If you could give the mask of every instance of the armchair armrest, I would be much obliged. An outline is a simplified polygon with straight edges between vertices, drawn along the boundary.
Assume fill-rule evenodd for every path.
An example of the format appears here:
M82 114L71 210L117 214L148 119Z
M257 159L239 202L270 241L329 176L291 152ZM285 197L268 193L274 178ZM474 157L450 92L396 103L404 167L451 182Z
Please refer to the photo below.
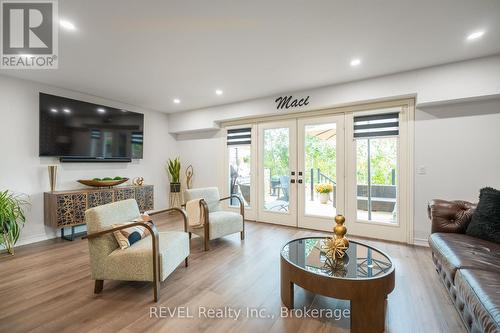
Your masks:
M467 227L471 220L474 211L476 207L476 204L465 201L449 201L438 199L433 199L428 205L428 215L432 224L431 232L434 233L438 232L449 233L465 233Z
M135 226L142 226L148 229L153 237L154 238L158 238L158 232L156 226L150 221L144 222L140 221L142 222L133 222L129 223L116 227L103 230L98 232L92 233L82 237L82 239L92 239L112 232L117 231Z
M242 199L238 196L233 194L233 195L228 196L220 199L219 201L222 201L227 200L233 198L237 199L239 201L240 205L240 213L243 217L243 221L244 219L244 204Z
M187 232L188 230L188 223L187 216L186 212L182 209L180 208L174 207L172 208L154 211L149 211L146 213L150 216L158 215L159 214L169 212L176 212L180 213L183 219L184 227L184 231Z
M199 203L202 208L204 211L204 225L206 233L208 236L209 222L209 211L207 202L203 199L201 199Z

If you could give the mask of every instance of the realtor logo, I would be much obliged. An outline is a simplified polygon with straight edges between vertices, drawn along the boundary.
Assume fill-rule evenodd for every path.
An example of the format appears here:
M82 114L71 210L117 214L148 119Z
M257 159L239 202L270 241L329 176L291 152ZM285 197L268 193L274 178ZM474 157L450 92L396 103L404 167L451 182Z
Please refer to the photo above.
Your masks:
M55 69L58 65L58 58L57 54L58 48L58 25L57 0L32 1L0 0L1 13L0 16L2 19L1 30L1 57L0 68L23 69Z

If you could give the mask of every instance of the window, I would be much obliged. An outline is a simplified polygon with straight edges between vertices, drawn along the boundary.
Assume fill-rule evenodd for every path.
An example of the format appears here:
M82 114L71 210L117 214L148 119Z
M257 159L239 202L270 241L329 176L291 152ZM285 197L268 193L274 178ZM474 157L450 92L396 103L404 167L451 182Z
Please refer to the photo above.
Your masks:
M388 113L354 117L354 137L356 141L357 216L358 220L397 223L398 183L397 185L398 166L399 120L399 113Z
M251 207L251 127L247 128L228 129L227 134L227 147L229 175L228 184L230 194L239 196L243 201L246 207ZM230 199L230 206L239 206L238 200L234 199Z

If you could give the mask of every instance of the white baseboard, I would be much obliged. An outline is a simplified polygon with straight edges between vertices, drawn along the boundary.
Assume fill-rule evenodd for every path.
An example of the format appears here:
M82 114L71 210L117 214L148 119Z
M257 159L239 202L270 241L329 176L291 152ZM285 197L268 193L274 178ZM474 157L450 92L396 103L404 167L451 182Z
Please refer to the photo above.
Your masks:
M428 241L427 239L419 238L414 238L413 243L414 245L418 246L429 247Z
M57 233L51 234L42 233L40 234L31 235L25 238L20 239L16 244L15 247L16 247L29 244L38 242L50 239L56 238L58 237Z

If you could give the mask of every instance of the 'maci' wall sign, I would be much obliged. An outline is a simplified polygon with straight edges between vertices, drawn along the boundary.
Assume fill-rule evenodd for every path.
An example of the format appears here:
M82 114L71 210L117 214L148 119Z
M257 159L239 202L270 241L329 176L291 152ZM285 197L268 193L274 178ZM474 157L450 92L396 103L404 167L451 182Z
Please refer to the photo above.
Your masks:
M277 104L276 108L279 110L282 109L286 109L300 107L305 106L309 104L309 95L305 98L297 98L293 99L293 96L280 96L282 97L278 97L275 101Z

